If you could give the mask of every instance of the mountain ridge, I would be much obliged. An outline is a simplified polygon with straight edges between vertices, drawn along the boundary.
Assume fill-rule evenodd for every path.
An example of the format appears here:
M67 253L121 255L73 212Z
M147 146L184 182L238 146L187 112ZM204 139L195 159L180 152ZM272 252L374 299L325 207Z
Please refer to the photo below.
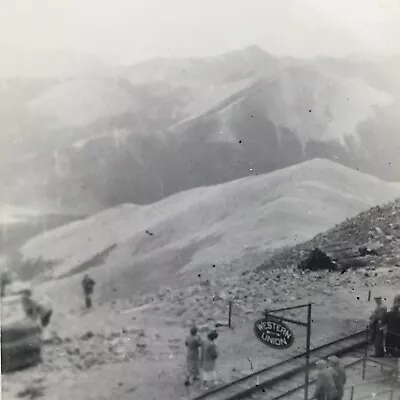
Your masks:
M400 125L400 103L395 71L396 59L374 63L356 60L312 60L280 59L255 46L218 56L205 58L157 60L123 69L112 69L107 75L95 74L89 77L86 73L49 80L11 80L0 87L0 118L4 123L0 170L0 186L8 189L2 191L2 203L18 203L28 196L39 201L59 204L68 209L94 201L94 208L107 208L126 202L149 204L173 193L194 187L224 182L254 173L262 174L316 157L323 157L387 180L400 181L400 162L396 156L400 145L397 129ZM54 158L66 160L61 174ZM103 90L95 91L89 83L94 81ZM24 180L23 196L21 186L15 183ZM99 93L115 93L100 98ZM12 107L7 100L12 96ZM158 80L155 70L161 75ZM383 74L387 70L393 74Z

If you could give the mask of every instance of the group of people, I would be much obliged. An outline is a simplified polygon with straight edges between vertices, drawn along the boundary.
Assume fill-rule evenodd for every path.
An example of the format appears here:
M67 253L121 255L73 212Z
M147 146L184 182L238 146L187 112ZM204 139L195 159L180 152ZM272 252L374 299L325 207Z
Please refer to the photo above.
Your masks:
M21 297L22 307L26 317L31 320L35 322L39 322L42 327L46 327L50 322L53 312L52 308L48 305L42 304L44 303L33 299L32 294L32 289L26 289L22 291L22 299Z
M31 289L23 289L22 294L21 301L23 310L27 318L35 322L39 322L42 327L46 327L50 322L53 312L51 306L46 305L42 302L38 300L33 298ZM92 296L95 284L95 281L86 274L85 274L81 282L85 303L86 308L89 309L92 307Z
M374 346L374 357L385 357L385 354L397 357L400 357L400 295L396 295L394 301L392 308L388 311L386 306L384 305L381 297L375 297L376 307L370 318L370 322L369 327L371 340Z
M195 381L199 380L200 370L202 371L203 382L204 386L208 385L210 382L215 383L217 382L216 366L216 361L218 357L218 354L215 342L219 334L215 330L211 330L207 335L207 339L203 340L198 333L198 329L194 324L190 330L190 334L186 339L185 344L187 348L187 375L185 385L188 386Z
M319 370L316 382L314 393L311 399L322 400L342 400L344 393L344 388L347 379L345 369L338 357L333 356L325 360L321 360L316 363Z

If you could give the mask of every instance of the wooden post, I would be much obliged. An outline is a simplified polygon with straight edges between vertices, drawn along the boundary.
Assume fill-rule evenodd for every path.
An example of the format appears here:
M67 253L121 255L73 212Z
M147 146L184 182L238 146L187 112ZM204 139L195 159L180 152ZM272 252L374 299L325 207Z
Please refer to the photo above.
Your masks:
M350 400L353 400L354 394L354 386L351 387Z
M307 320L306 353L305 379L305 383L304 400L308 400L309 384L310 354L311 329L312 315L312 305L308 304Z
M371 290L369 290L368 297L368 302L370 302L371 298Z
M232 318L232 301L229 301L229 315L228 324L229 328L232 328L231 320Z
M397 360L397 382L400 383L400 357L398 357Z
M362 377L363 381L365 379L366 371L366 365L368 353L368 341L369 337L368 336L369 330L369 326L367 326L366 333L366 343L365 352L363 360L363 364Z

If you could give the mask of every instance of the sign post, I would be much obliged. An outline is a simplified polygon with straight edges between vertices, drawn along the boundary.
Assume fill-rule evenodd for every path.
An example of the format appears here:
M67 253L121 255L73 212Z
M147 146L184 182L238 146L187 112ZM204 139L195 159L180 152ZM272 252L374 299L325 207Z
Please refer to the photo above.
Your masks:
M306 327L307 331L306 338L305 384L304 399L308 400L309 378L310 356L311 327L312 319L312 303L302 305L273 310L265 310L265 318L255 321L254 329L256 337L266 345L278 349L286 349L292 346L294 342L294 336L290 329L282 322L286 322ZM300 308L307 308L307 321L301 321L280 316L274 315L276 313Z

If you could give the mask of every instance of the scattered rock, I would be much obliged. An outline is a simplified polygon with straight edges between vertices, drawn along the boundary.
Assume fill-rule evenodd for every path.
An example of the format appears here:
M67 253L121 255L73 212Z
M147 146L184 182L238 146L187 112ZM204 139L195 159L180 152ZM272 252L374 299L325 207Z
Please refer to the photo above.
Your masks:
M44 397L44 388L41 386L28 386L28 387L21 391L17 393L17 397L22 398L35 399L40 397Z
M87 331L86 333L81 336L81 340L86 341L84 340L88 340L94 337L94 335L92 331Z

